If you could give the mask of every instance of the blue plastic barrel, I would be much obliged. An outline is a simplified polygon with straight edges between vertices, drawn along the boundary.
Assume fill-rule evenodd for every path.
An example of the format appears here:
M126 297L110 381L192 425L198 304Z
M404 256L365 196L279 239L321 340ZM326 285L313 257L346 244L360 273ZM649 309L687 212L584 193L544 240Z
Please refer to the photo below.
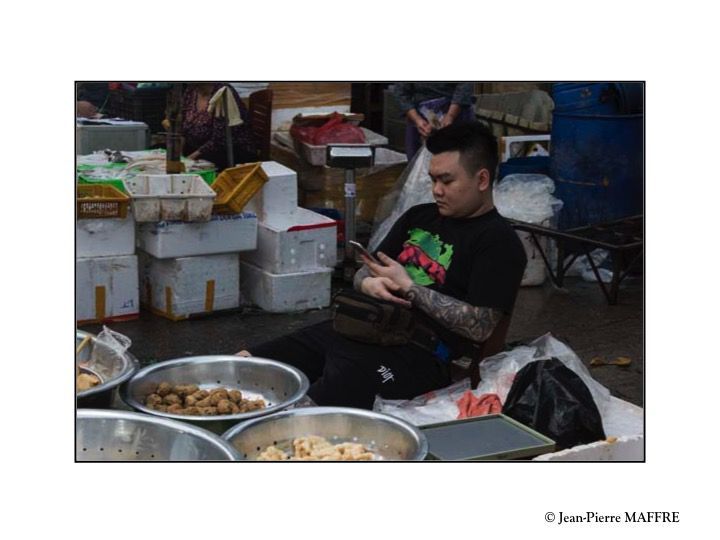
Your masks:
M557 83L552 86L552 96L555 106L554 111L558 113L574 113L608 115L619 113L617 90L614 83L605 82L601 83Z
M555 105L554 112L562 113L606 115L623 114L634 114L643 112L643 83L600 82L602 83L558 83L553 85L552 92L552 97Z
M635 114L644 112L644 83L617 83L616 86L618 92L619 112L621 114Z
M551 138L550 175L555 182L556 188L554 195L563 201L564 205L559 217L559 228L565 229L608 221L642 213L643 205L643 115L598 115L554 113Z

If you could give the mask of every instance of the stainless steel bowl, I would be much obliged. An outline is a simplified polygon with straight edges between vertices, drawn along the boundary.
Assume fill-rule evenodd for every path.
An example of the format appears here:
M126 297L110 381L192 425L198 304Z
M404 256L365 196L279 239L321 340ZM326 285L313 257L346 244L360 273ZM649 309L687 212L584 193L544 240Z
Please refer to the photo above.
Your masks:
M133 355L128 351L120 353L101 341L98 341L95 335L80 330L76 332L76 347L89 335L91 339L76 358L76 362L79 366L92 372L101 379L101 384L76 394L78 408L107 408L111 406L114 396L114 392L117 387L129 379L138 368L139 364Z
M195 461L203 460L232 461L238 458L237 453L229 444L218 436L198 427L184 423L133 412L107 410L81 409L77 411L76 434L76 460L81 461Z
M223 434L223 438L229 441L238 452L241 460L255 460L268 446L276 445L287 448L294 438L312 435L322 436L334 444L345 442L356 442L364 445L382 460L424 460L428 450L428 445L424 434L407 422L391 416L361 409L333 407L312 407L293 409L239 424Z
M252 357L224 356L198 356L166 361L146 367L138 371L121 390L121 397L129 405L135 409L152 415L180 420L194 423L216 433L222 433L239 422L280 411L298 402L306 393L309 387L309 382L306 376L296 368L276 361ZM266 403L265 408L249 412L229 415L207 416L193 416L165 413L148 408L144 404L144 399L161 381L177 384L197 384L202 390L221 386L226 388L240 390L245 398L252 399L262 398Z

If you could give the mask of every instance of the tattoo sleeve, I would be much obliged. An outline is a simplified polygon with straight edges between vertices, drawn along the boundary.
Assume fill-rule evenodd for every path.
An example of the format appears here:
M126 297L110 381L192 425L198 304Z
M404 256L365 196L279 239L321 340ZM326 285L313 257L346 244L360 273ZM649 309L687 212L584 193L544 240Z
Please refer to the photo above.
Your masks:
M406 298L414 305L446 328L461 336L477 342L485 341L492 333L502 316L502 312L491 308L477 307L425 287L413 285L407 293Z
M361 284L363 280L367 277L371 277L370 271L365 264L355 274L353 282L353 286L356 291L361 292Z

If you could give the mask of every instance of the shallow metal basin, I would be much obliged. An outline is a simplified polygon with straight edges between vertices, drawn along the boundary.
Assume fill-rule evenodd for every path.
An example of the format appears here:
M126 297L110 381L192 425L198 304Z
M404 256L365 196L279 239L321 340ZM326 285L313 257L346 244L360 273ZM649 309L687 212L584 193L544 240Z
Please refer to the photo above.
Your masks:
M101 384L76 394L78 408L109 408L113 401L115 389L130 378L138 368L139 364L133 355L128 351L120 353L101 341L97 340L96 336L87 332L76 330L76 348L86 336L90 336L90 340L76 357L76 362L80 367L88 370L100 378Z
M139 370L121 390L121 397L130 406L139 411L156 416L191 422L217 433L221 433L240 422L253 418L278 412L294 404L304 397L309 387L309 382L306 376L296 368L277 361L252 357L224 356L200 356L171 360L152 365ZM165 413L151 409L144 405L144 399L161 381L177 384L197 384L202 390L220 386L230 389L240 390L245 398L252 399L262 398L267 403L265 408L249 412L230 415L206 416L193 416Z
M295 438L311 435L323 436L334 444L345 442L359 442L377 455L380 460L423 460L427 453L428 447L425 435L415 427L404 421L388 415L360 409L333 407L310 407L293 409L242 423L232 428L223 434L223 438L229 441L238 452L241 460L256 460L259 454L269 446L276 445L283 449L287 448Z
M77 413L76 432L76 460L81 461L191 461L210 460L231 461L237 459L237 454L229 444L218 436L203 429L189 424L133 412L89 409L79 409Z

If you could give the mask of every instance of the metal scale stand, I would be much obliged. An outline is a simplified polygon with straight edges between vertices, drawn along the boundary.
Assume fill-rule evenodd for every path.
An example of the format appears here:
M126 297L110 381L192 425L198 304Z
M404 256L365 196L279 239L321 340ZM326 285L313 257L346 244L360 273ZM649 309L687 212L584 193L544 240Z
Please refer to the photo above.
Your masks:
M327 145L326 163L328 167L344 169L345 175L344 191L345 195L344 257L343 262L343 277L345 281L352 282L357 266L354 249L349 244L349 240L356 240L356 229L355 218L356 196L355 169L363 167L371 167L374 162L374 148L368 145L349 144L345 145Z

